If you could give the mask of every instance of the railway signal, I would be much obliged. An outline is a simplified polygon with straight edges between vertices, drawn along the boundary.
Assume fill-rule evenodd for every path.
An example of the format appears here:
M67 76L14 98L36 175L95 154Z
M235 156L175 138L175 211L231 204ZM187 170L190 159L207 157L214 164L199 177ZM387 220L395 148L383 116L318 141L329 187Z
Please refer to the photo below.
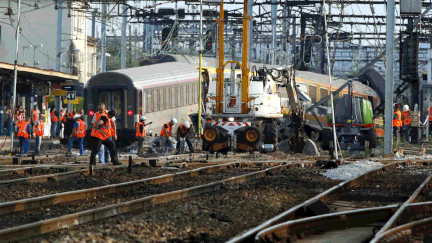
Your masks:
M205 50L206 52L210 52L212 51L213 43L212 32L209 30L207 30L206 35L208 38L206 40L205 46Z

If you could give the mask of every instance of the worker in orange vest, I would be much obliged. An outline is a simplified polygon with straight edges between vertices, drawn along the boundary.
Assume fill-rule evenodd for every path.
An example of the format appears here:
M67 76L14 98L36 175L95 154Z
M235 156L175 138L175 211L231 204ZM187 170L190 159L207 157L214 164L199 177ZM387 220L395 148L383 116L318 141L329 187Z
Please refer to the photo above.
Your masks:
M140 122L137 124L136 129L136 138L138 142L138 144L137 153L141 155L142 151L144 141L146 134L145 127L153 123L151 122L146 124L145 122L146 120L145 116L141 116L140 118Z
M171 121L163 125L163 126L160 133L160 142L162 147L164 147L164 153L168 153L168 149L172 147L173 141L172 133L173 127L176 123L177 125L177 120L176 118L172 118Z
M180 141L181 143L180 138L185 138L185 140L189 148L190 153L194 153L194 149L191 140L190 142L190 138L193 134L190 123L187 121L183 122L185 123L180 124L177 130L177 134L176 138L177 142L176 150L176 154L179 154L180 152L180 145L181 147Z
M55 138L57 135L57 129L58 121L59 121L57 113L55 107L52 107L50 112L51 124L51 128L50 130L51 134L51 138Z
M24 120L24 112L21 107L19 107L15 110L14 119L14 130L15 134L17 134L21 125L21 124Z
M40 153L40 149L41 143L44 133L44 115L42 114L40 114L34 124L34 132L36 136L35 143L35 155L39 155Z
M19 138L19 142L20 152L22 154L27 154L29 150L29 140L31 128L30 120L32 119L28 118L27 120L23 120L20 124L20 128L19 126L17 137Z
M32 127L31 134L33 134L35 126L36 121L39 119L39 113L40 113L38 109L37 104L35 104L33 109L31 113L31 121Z
M102 144L106 145L108 148L114 165L120 165L118 158L114 141L112 139L108 139L110 136L111 131L110 130L110 124L108 116L105 112L106 109L104 104L102 102L98 107L98 112L94 116L93 123L93 127L91 132L91 136L93 141L93 145L90 157L90 165L96 165L96 156L99 152Z
M401 104L395 104L394 107L393 125L393 132L395 137L396 137L398 141L400 137L400 130L402 126L402 115L399 109L400 105Z
M84 138L86 134L86 125L82 118L80 114L75 114L74 118L75 122L73 129L72 135L69 139L69 147L68 152L72 153L73 142L77 140L79 141L80 145L80 155L83 156L84 154Z
M114 109L107 112L108 120L109 118L110 135L111 136L106 139L112 139L110 140L116 141L117 139L117 129L115 121L116 121L116 117L115 119L116 113ZM100 164L106 163L108 164L110 157L108 148L104 145L101 145L101 148L99 154L99 160ZM115 147L113 151L117 151ZM115 146L115 141L114 143Z
M411 128L411 121L410 114L411 116L410 110L408 105L404 105L403 108L402 117L403 125L403 129L405 134L406 142L409 143L411 142L410 132Z

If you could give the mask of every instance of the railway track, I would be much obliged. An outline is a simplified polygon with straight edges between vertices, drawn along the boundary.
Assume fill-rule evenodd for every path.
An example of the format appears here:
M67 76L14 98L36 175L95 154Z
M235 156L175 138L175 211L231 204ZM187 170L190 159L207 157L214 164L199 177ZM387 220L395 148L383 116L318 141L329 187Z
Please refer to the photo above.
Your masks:
M409 242L403 240L418 240L419 236L423 237L431 232L426 228L432 224L432 219L428 218L432 216L432 202L426 201L432 199L429 190L432 178L431 167L431 162L424 160L420 163L394 162L387 164L376 170L364 174L352 180L343 182L336 186L286 211L256 227L249 230L233 238L229 242L340 242Z
M117 184L83 190L73 191L10 202L0 203L1 223L3 229L0 230L0 241L5 242L19 240L60 229L121 214L155 205L185 198L190 198L206 193L217 191L224 187L231 185L245 183L270 175L289 168L299 166L298 163L288 162L235 162L224 164L204 167L202 168ZM307 165L313 165L310 161ZM258 170L253 172L250 170Z

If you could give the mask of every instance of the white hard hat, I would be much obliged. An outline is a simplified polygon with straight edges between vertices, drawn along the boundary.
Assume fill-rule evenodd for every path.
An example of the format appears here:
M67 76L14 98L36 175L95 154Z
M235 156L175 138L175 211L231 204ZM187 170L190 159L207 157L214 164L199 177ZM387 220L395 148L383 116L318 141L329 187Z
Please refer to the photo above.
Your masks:
M409 106L408 105L404 105L403 107L403 111L406 111L404 112L409 111Z
M185 120L184 125L186 128L190 128L190 124L187 120L186 122Z
M174 124L177 124L177 119L176 118L172 118L171 122Z
M80 118L82 116L79 114L75 114L74 117L74 119Z
M145 116L141 116L140 119L141 120L146 120Z

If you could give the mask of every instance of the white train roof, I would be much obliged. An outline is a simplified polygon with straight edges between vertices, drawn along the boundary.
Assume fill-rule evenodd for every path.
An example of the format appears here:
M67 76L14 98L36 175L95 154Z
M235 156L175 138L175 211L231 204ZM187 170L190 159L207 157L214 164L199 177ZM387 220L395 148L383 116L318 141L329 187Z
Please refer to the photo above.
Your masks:
M86 88L94 86L124 85L133 86L138 89L142 89L175 84L185 82L198 81L199 77L199 73L195 66L187 63L177 62L169 62L167 63L163 63L125 69L111 71L99 74L91 78L86 84Z

